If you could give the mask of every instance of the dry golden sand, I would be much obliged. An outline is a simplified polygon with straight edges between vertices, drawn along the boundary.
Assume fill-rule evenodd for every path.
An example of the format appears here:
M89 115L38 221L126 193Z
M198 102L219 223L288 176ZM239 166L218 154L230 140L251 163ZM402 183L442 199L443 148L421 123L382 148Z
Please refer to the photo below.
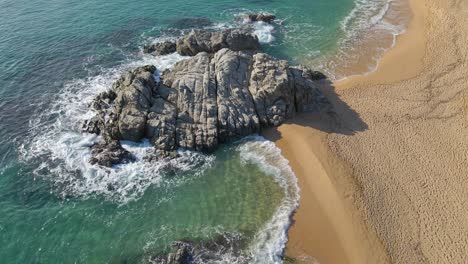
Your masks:
M468 0L410 0L414 16L406 34L400 36L395 47L384 56L377 71L369 75L354 77L336 84L324 84L322 89L331 100L334 107L333 113L308 115L264 134L278 144L298 177L301 190L300 206L294 217L295 222L290 230L287 254L297 258L311 256L322 264L363 263L468 263L468 7ZM303 262L314 263L310 257Z

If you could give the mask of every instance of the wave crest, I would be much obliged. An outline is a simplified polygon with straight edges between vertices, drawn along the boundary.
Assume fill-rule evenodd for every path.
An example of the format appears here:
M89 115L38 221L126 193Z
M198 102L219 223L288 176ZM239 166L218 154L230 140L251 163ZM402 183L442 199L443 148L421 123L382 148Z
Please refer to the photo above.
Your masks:
M136 156L136 162L115 166L109 169L88 163L91 156L90 146L100 140L99 136L80 133L80 126L84 120L92 117L94 113L88 106L96 95L111 88L113 82L125 71L142 65L153 64L161 71L185 58L176 54L157 57L144 55L138 60L107 70L96 76L72 81L66 84L62 93L58 95L51 107L46 111L37 114L30 121L31 132L19 147L20 159L24 162L37 165L34 171L35 175L45 177L56 185L59 193L62 197L74 196L85 197L92 195L102 195L108 199L126 202L138 198L149 186L157 184L170 184L169 180L162 182L163 172L162 168L170 167L182 172L192 171L196 174L202 172L214 162L214 157L190 151L179 151L180 157L172 160L145 161L144 156L153 149L147 141L140 143L122 142L124 147Z

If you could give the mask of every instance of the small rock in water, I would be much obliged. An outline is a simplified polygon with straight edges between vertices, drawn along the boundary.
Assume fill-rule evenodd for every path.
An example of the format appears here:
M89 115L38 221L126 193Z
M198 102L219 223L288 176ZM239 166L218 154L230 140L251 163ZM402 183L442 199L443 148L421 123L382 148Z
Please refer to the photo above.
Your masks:
M82 128L82 132L93 134L100 134L101 128L100 130L100 125L99 116L97 115L92 118L83 122Z
M194 250L192 244L188 242L177 241L172 244L170 253L166 255L154 257L151 257L147 260L142 263L147 263L170 264L193 264L199 262L194 262Z
M133 155L122 147L119 141L113 140L109 142L102 142L95 144L91 147L92 158L90 159L90 163L94 165L95 164L106 167L111 167L118 164L132 161L136 158Z
M176 52L176 43L169 41L164 41L164 42L147 45L143 48L144 53L148 53L157 56L170 54Z
M248 16L249 21L254 22L262 21L263 22L269 23L273 22L274 19L276 19L276 16L274 15L262 13L258 13L260 14L248 14L247 18Z

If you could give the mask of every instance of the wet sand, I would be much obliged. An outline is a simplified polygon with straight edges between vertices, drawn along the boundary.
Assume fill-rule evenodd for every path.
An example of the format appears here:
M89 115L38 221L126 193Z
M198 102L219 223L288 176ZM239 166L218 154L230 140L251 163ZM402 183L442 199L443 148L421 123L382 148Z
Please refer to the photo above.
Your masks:
M290 163L299 180L301 191L301 200L290 231L286 254L307 263L411 263L465 263L468 258L468 121L468 0L410 0L414 15L407 32L398 38L396 46L383 57L376 72L365 76L353 77L338 83L322 83L322 90L330 99L333 106L333 112L310 114L296 119L276 129L267 131L264 135L274 140Z

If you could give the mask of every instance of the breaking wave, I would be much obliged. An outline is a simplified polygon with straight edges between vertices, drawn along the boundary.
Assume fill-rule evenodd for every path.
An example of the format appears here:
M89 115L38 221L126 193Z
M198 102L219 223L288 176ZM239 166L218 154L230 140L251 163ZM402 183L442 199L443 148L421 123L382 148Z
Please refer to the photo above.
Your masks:
M275 27L271 24L265 22L259 21L261 22L253 22L253 29L254 27L253 34L255 34L258 38L260 43L264 44L271 43L275 40L275 38L273 34L275 30Z
M368 74L376 70L381 57L390 49L395 45L397 37L405 32L410 17L408 4L404 1L400 0L354 0L355 6L349 14L341 21L340 26L344 36L339 43L339 50L334 54L320 58L320 66L321 70L327 73L332 79L339 80L347 78L351 75L360 74ZM360 67L355 67L360 64L366 64Z
M282 263L282 256L287 240L287 231L290 224L290 217L299 204L299 189L296 176L293 173L288 161L282 156L279 148L272 142L260 137L247 137L238 148L241 154L241 160L246 163L251 163L256 165L266 174L272 176L275 180L283 189L285 196L273 217L264 227L260 229L255 238L255 242L249 247L252 257L249 263Z
M20 159L25 163L34 166L34 174L51 182L57 195L64 198L75 197L82 199L98 196L119 204L126 204L139 199L150 186L178 186L186 182L195 180L216 162L216 156L185 150L179 150L179 157L174 159L148 160L144 158L154 150L147 140L139 143L122 141L122 146L136 157L136 162L121 164L108 169L88 163L91 156L90 146L100 140L99 136L80 132L82 121L90 118L95 114L88 106L96 95L111 88L113 83L123 72L139 66L150 64L155 65L159 71L172 67L175 63L186 58L175 54L157 57L141 54L139 58L110 69L106 69L96 76L71 81L66 83L61 93L54 98L52 105L45 110L32 116L30 123L30 133L21 143L19 147ZM282 263L281 258L287 239L287 230L290 224L290 216L298 205L299 191L296 179L287 162L275 144L260 137L248 137L232 145L229 149L239 152L242 162L256 165L267 175L271 176L284 189L284 198L271 219L261 228L248 248L239 255L228 251L223 254L223 263L266 263ZM169 192L161 201L153 201L157 203L171 199ZM166 173L176 173L179 177L166 177Z
M45 177L53 182L62 197L76 196L88 198L92 195L101 195L108 199L123 202L127 202L135 199L142 195L149 186L161 184L171 184L166 181L162 181L164 167L170 167L182 172L192 171L196 174L202 172L214 162L214 157L189 151L180 151L180 157L172 160L160 160L156 162L145 161L144 157L152 149L148 141L140 143L122 142L124 147L136 156L136 162L115 166L109 169L88 163L91 156L90 146L99 141L99 136L79 132L82 121L92 117L94 113L88 106L96 95L111 88L113 82L125 71L140 66L150 64L154 65L161 71L185 58L176 54L155 57L143 55L139 60L129 62L118 67L106 70L97 76L76 80L66 83L63 91L59 94L50 108L34 116L30 122L31 132L21 145L19 149L21 159L26 163L38 164L34 170L36 175Z

